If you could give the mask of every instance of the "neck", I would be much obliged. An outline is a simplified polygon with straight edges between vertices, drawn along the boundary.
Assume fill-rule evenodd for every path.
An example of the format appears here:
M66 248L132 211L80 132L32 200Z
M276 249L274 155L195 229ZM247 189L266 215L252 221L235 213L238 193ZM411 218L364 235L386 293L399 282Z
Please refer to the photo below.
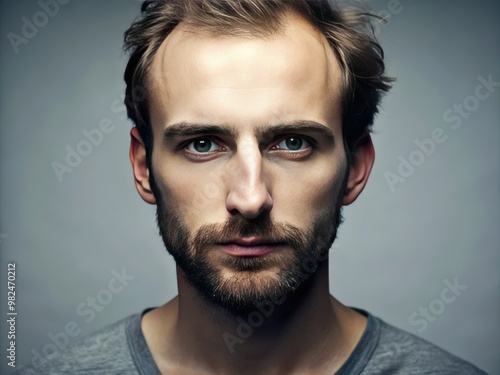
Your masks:
M329 295L328 274L328 262L324 262L299 291L278 304L269 303L239 316L231 315L201 298L188 282L179 276L179 296L168 303L144 316L142 326L145 337L154 359L162 373L233 373L248 374L252 373L281 374L334 373L346 360L359 340L366 325L366 318L341 304Z

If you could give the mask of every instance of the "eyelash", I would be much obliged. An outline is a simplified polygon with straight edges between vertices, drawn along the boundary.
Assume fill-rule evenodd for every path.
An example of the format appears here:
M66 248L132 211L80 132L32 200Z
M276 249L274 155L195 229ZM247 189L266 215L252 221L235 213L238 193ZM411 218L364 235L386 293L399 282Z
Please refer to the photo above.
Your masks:
M203 141L210 142L212 147L214 145L220 146L218 147L221 148L225 148L221 146L217 142L212 139L208 138L197 138L199 139L192 140L185 144L184 148L193 153L194 154L210 154L218 150L211 150L205 152L193 151L189 150L189 148L192 144L193 146L194 147L195 142ZM210 149L212 148L211 146Z
M270 150L277 151L281 150L284 151L298 153L313 147L314 144L312 140L307 137L299 135L291 135L284 138L280 138L282 139L273 145ZM282 143L292 139L300 139L301 141L301 146L305 143L306 143L306 147L305 148L301 148L298 150L292 150L281 148L279 148L275 149Z
M221 145L222 142L214 139L210 137L199 137L201 138L192 139L183 143L180 147L182 149L192 157L202 159L212 155L217 152L221 151L225 151L225 147ZM271 151L282 151L293 154L300 154L309 149L314 149L316 145L314 141L310 138L306 136L300 135L288 135L277 140L279 141L274 141L272 146L270 148ZM199 141L206 141L211 142L212 146L214 145L218 146L219 150L213 150L205 152L200 152L189 150L190 146ZM306 143L305 147L298 150L290 150L283 148L277 148L279 144L286 141L294 138L299 139L303 142L301 143Z

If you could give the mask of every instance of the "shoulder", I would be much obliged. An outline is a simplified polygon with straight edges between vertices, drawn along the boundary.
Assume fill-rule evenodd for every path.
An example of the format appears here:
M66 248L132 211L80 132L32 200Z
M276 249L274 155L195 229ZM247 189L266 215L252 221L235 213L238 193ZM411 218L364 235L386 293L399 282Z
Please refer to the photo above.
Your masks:
M372 317L379 330L378 341L372 356L365 369L365 373L404 374L458 374L479 375L485 373L470 363L452 354L429 342L410 333L393 326L376 317Z
M106 374L136 374L134 361L131 354L127 337L128 326L136 320L140 320L140 314L130 316L118 322L104 328L70 345L64 349L54 353L44 358L40 357L33 360L29 367L25 367L14 374L18 375L47 374L75 374L79 373Z

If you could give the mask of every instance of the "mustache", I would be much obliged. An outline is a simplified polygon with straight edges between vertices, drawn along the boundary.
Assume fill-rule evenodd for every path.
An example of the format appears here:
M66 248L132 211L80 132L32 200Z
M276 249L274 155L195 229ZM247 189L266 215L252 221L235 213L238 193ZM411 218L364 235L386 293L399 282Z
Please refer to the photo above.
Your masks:
M208 224L204 225L198 229L193 239L192 244L195 249L199 249L214 244L228 242L236 238L249 237L256 237L263 238L267 241L286 244L296 249L301 249L308 245L309 233L286 222L280 223L274 223L268 215L267 215L258 218L250 220L240 217L235 217L228 219L225 223Z

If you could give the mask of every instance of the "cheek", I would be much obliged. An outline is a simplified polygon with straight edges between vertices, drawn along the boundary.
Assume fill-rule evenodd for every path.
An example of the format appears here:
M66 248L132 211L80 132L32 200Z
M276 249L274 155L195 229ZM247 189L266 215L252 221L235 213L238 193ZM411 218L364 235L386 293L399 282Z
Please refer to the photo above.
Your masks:
M169 155L159 155L153 162L155 173L155 180L164 200L169 204L174 206L181 214L186 224L191 227L197 227L205 219L203 215L209 213L213 216L220 207L224 208L222 196L222 189L220 185L211 170L202 164L191 165L188 169L184 163Z
M277 180L280 182L274 186L273 193L274 208L277 216L283 215L283 219L288 218L293 222L297 220L310 222L312 218L324 212L330 211L333 204L336 204L341 197L339 197L346 169L345 163L335 160L331 160L295 171L290 171ZM300 212L300 216L296 215Z

